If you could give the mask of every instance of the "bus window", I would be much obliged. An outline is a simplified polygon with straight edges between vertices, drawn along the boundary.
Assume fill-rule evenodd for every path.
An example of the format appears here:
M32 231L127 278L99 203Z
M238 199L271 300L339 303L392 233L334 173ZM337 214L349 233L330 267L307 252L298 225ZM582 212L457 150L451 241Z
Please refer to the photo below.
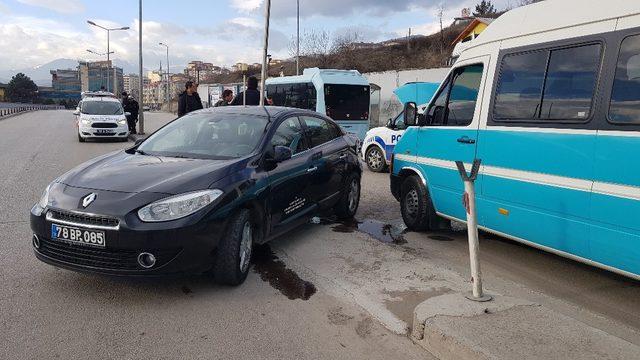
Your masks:
M600 61L601 46L597 44L589 45L551 51L545 83L540 119L585 119L589 117Z
M368 120L369 113L370 95L369 86L359 85L348 85L326 84L324 90L325 97L326 115L335 120Z
M640 35L636 35L625 38L621 46L611 98L609 113L610 122L624 124L640 124Z
M293 83L289 84L274 84L266 86L267 97L273 100L273 106L279 106L290 107L303 109L316 110L317 99L317 94L314 86L310 83Z
M503 58L500 70L500 74L496 92L494 111L493 115L495 119L532 119L537 117L541 98L548 52L546 51L536 51L523 53L508 55Z

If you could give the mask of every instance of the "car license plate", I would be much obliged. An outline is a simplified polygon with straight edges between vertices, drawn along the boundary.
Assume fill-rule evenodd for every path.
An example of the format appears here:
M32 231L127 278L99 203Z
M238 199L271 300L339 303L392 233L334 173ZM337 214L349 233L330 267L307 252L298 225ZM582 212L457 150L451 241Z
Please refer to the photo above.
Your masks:
M104 231L100 231L83 229L61 225L55 224L51 224L51 238L54 240L60 240L85 245L101 247L105 247L106 243L105 235Z
M111 130L108 130L100 129L98 130L96 130L96 134L112 134L115 133Z

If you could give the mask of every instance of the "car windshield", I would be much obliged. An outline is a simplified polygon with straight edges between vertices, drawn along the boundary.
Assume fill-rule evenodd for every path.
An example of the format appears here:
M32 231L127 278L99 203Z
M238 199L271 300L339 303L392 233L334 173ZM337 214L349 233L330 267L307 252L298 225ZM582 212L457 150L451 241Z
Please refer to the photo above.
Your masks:
M228 159L246 156L253 152L259 143L265 131L268 119L263 116L240 114L230 114L202 113L185 116L172 122L152 135L138 147L137 152L147 155L188 158L203 159Z
M93 115L120 115L124 114L122 105L118 102L114 101L100 101L96 100L92 101L82 100L81 112L84 114Z

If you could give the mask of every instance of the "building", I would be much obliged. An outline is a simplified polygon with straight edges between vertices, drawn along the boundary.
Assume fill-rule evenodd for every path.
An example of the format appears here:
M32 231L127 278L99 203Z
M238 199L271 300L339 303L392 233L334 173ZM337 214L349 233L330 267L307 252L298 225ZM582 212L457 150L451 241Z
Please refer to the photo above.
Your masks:
M124 87L123 72L122 68L117 67L113 67L111 61L105 61L89 62L81 61L79 64L79 69L81 84L81 91L98 91L103 87L108 91L112 92L118 96L124 91Z
M186 68L183 73L197 82L201 82L199 81L222 73L222 68L211 63L207 63L200 61L192 61L187 64Z
M486 18L476 17L471 20L463 30L456 38L452 43L454 46L459 43L464 42L470 41L474 39L484 31L490 23L496 19L490 18Z
M0 83L0 102L2 102L6 101L6 90L7 84Z
M78 70L66 69L58 69L56 70L50 70L50 74L52 75L52 88L57 91L69 91L76 92L80 93L81 87L80 75Z
M139 100L139 90L140 86L139 81L139 76L136 74L129 74L123 76L123 84L124 90L130 95ZM150 82L149 78L145 77L143 79L144 84L143 85L144 87L148 86Z

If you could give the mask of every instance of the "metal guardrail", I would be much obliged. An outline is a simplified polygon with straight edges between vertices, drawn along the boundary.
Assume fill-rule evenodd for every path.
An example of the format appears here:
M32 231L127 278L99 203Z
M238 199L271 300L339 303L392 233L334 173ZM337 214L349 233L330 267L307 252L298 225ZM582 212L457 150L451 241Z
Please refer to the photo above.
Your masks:
M21 113L26 112L40 110L58 110L65 109L64 106L54 105L25 104L4 103L0 103L0 119L4 117L10 116Z

